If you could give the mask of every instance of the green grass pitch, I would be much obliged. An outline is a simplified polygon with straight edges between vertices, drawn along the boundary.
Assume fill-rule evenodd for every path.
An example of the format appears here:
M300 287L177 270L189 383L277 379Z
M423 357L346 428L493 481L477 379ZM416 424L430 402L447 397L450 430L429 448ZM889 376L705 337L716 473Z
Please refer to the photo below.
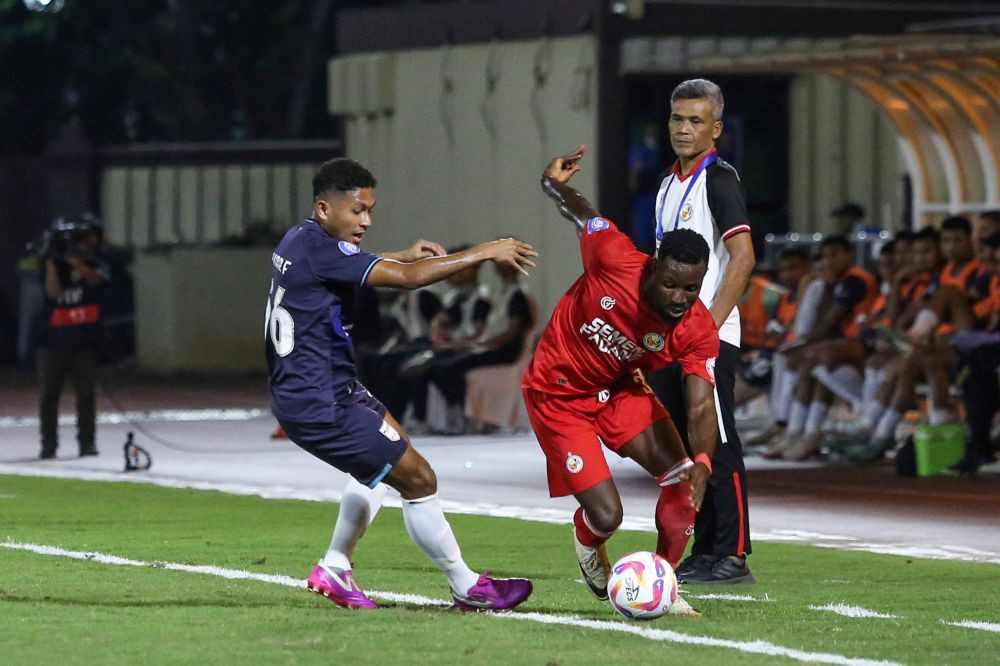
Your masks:
M1000 566L916 559L758 542L752 561L758 585L690 589L691 595L721 592L753 596L757 601L688 598L705 614L700 618L668 618L638 624L617 617L608 605L593 599L579 582L568 526L457 514L450 517L469 566L501 576L527 576L535 582L535 593L521 609L547 616L575 617L674 633L665 641L583 626L564 626L399 603L371 612L346 611L303 589L158 568L117 566L0 548L0 662L7 664L304 664L315 663L568 664L650 663L743 664L795 663L790 658L687 643L688 637L724 639L742 645L758 640L802 652L913 664L996 664L1000 634L943 624L967 620L1000 624ZM111 554L143 561L204 565L305 578L327 544L337 507L329 503L272 500L129 483L108 483L0 476L0 540ZM356 552L356 574L366 589L448 598L447 582L407 538L398 509L384 508ZM628 551L653 548L654 534L622 531L608 545L612 560ZM809 608L838 602L898 617L891 619L851 618Z

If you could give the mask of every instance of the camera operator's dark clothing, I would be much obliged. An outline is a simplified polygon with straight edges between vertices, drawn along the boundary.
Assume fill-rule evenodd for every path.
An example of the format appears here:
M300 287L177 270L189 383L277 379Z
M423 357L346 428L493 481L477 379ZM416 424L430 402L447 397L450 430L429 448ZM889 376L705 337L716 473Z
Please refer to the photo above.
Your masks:
M99 296L104 284L95 285L75 273L66 262L55 261L62 293L58 300L46 297L40 329L37 363L40 388L40 405L41 457L54 457L58 442L57 433L60 396L67 378L70 382L76 397L78 440L81 455L96 453L95 444L95 391L101 330L101 311Z
M95 447L96 396L95 391L97 376L97 351L88 349L39 349L37 357L38 375L41 389L40 404L40 421L42 457L52 457L58 445L57 433L60 396L67 377L75 393L77 417L77 438L81 454L93 451Z
M57 261L56 265L63 294L57 301L47 297L42 315L39 343L40 348L58 350L97 350L100 343L101 310L99 298L101 291L105 285L94 285L82 278L75 275L68 264Z

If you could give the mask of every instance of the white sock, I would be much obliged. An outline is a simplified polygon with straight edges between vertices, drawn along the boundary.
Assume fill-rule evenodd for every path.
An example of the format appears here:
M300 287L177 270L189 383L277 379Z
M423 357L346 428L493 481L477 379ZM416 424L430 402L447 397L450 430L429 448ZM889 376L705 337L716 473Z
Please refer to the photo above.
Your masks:
M839 397L852 405L852 409L858 405L861 399L861 377L858 371L853 366L843 365L831 371L824 366L816 366L811 373L818 381Z
M869 406L874 400L878 392L885 380L887 374L885 370L869 367L865 367L864 372L864 380L862 388L862 403Z
M772 415L776 421L785 421L780 417L779 412L783 411L787 411L787 406L781 405L779 398L787 373L787 360L783 354L774 354L772 360L772 380L768 396L770 410Z
M894 435L896 427L901 419L901 414L897 411L893 409L887 409L878 422L873 436L875 440L890 440Z
M780 394L774 407L776 421L782 421L787 423L790 419L794 393L796 387L799 379L799 372L785 371L783 379Z
M822 425L825 420L829 405L818 400L813 400L809 406L804 431L808 435L814 434L819 432Z
M930 411L929 418L930 425L939 425L948 423L952 420L952 416L948 410L934 408Z
M797 308L793 328L795 339L800 339L812 330L819 318L819 312L826 286L822 280L814 280L807 287Z
M786 434L801 433L804 427L808 412L808 407L801 401L795 398L792 402L789 412L788 424L786 428Z
M402 503L403 515L407 531L415 544L435 563L448 579L452 590L463 596L477 583L479 576L468 567L462 558L461 552L452 530L444 515L438 496L434 494L427 497L411 500L404 499Z
M862 419L862 423L866 429L870 431L874 429L878 423L886 409L885 405L877 401L871 401L866 407Z
M344 491L330 546L321 563L329 567L340 570L352 569L351 561L355 547L375 517L388 490L386 485L380 483L372 490L351 477Z
M929 335L937 326L940 322L940 318L931 309L922 309L917 314L908 332L910 335L923 337Z

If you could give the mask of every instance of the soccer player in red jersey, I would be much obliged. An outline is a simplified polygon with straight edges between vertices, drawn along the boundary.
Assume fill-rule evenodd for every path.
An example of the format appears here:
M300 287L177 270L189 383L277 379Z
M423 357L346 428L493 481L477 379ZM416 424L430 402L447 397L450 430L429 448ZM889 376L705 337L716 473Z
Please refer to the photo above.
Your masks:
M577 225L584 273L559 301L521 381L530 422L545 454L550 496L573 495L581 505L574 516L576 553L584 579L597 598L606 599L609 567L605 543L622 523L622 502L601 449L602 444L621 456L631 458L651 474L661 489L654 516L658 532L657 552L675 567L684 551L705 492L718 427L714 395L714 363L720 347L717 326L699 297L710 250L701 235L686 229L664 233L658 260L638 251L630 240L567 183L580 167L585 148L581 146L572 154L551 160L542 177L542 189L557 202L562 215ZM685 376L691 460L667 411L646 384L640 371L657 369L679 361ZM687 604L680 604L676 614L697 614Z

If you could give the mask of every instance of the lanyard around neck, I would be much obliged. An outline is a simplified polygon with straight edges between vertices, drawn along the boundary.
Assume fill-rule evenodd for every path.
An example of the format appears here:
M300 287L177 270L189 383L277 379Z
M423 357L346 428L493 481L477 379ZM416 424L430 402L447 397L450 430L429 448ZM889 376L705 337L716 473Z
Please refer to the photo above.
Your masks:
M689 183L677 207L675 218L672 230L679 229L680 214L687 199L694 185L703 171L711 164L717 160L717 154L713 152L704 158L702 162L697 169L690 177ZM656 233L657 247L662 240L664 232L663 225L663 209L666 203L668 193L671 186L678 179L675 173L672 177L666 187L659 203L659 212Z

